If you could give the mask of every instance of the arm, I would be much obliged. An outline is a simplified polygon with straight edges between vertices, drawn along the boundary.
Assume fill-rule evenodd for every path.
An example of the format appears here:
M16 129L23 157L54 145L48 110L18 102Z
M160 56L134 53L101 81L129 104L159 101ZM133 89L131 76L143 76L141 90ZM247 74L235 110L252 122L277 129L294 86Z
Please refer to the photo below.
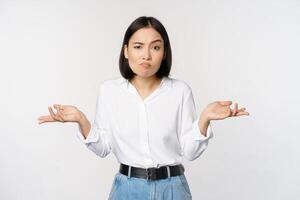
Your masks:
M89 133L91 128L91 124L90 123L87 119L85 115L81 112L80 113L80 118L78 122L79 127L80 131L82 134L84 138L85 139L86 139Z
M54 104L53 106L57 110L56 114L50 106L48 108L50 115L42 116L38 117L38 123L40 124L48 122L62 122L60 123L71 122L79 124L79 130L77 133L77 135L82 142L93 152L101 157L105 157L107 155L111 152L110 141L110 132L106 118L105 107L102 102L102 98L100 98L100 93L98 94L97 109L95 119L92 126L84 114L84 113L80 111L77 107L69 105L64 105Z
M207 148L209 139L213 137L212 130L209 123L206 119L205 115L198 116L196 113L195 105L192 92L189 87L185 92L184 96L184 100L182 105L181 116L180 136L180 140L182 151L183 156L187 159L191 161L199 157L204 151Z
M104 157L108 155L111 151L111 133L108 122L107 117L106 106L103 100L103 97L101 91L101 86L100 88L97 99L96 112L94 122L91 124L87 119L82 113L79 122L78 120L79 130L77 133L78 138L86 145L86 147L97 155L101 157Z
M203 116L203 112L200 117L200 119L198 125L200 130L200 134L201 134L206 137L207 135L207 130L210 123L210 120L208 119L207 118L204 114Z

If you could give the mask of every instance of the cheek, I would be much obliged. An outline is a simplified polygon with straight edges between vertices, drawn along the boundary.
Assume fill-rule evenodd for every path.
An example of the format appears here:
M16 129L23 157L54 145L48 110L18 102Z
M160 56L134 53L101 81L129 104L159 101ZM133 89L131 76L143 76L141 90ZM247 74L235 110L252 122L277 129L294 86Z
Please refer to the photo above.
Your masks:
M163 54L158 54L156 55L155 56L155 60L157 64L161 63L163 58Z
M162 51L156 52L156 56L162 60L164 56L164 52L165 54L164 49L160 50Z
M137 70L138 66L139 60L140 60L138 55L134 54L130 54L129 56L128 54L128 61L130 68L135 70L136 68Z
M130 52L128 55L128 59L132 62L133 62L137 61L140 57L140 56L138 52Z

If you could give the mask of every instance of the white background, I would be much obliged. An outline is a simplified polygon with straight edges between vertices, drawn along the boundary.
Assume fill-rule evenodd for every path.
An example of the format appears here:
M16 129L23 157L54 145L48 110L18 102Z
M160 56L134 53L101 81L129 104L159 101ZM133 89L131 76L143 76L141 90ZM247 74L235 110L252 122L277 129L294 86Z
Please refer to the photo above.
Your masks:
M225 199L230 200L295 200L300 199L299 99L300 101L299 86L300 2L296 0L265 0L243 1L235 0L163 1L78 1L10 1L0 0L0 104L1 108L0 123L0 200L102 200L107 199L114 175L119 167L113 153L102 160L90 151L76 138L77 125L56 123L37 125L37 117L48 113L47 106L57 103L75 105L83 111L89 119L93 121L98 85L104 80L119 76L118 59L125 30L134 19L142 15L153 16L159 19L168 30L173 52L173 63L171 74L175 78L186 81L192 88L198 113L209 103L216 100L230 100L246 107L251 115L211 122L215 137L211 140L208 148L201 157L192 162L185 161L186 174L194 199L213 200Z

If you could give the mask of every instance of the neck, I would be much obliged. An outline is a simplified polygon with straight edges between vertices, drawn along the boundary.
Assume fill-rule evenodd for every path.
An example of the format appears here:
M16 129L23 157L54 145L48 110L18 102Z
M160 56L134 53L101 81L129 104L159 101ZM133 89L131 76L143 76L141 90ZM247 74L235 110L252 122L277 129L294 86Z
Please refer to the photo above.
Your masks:
M138 76L135 76L130 82L137 88L140 90L145 90L143 91L151 90L158 85L159 85L162 79L160 78L155 77L157 76L146 77L146 78Z

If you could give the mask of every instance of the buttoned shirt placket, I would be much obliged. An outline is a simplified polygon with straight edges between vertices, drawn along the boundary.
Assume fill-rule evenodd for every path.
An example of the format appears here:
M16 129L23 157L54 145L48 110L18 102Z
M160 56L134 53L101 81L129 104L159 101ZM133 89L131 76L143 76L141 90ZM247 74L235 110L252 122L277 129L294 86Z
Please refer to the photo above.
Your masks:
M161 85L147 97L143 100L140 96L137 90L133 85L129 84L129 88L131 92L135 94L135 95L138 99L139 105L139 116L140 122L139 120L140 128L140 143L142 151L145 156L145 161L146 165L156 167L157 165L155 161L151 155L151 148L149 140L148 118L147 115L148 115L147 110L147 105L150 101L152 99L159 94L162 90L163 81L162 83L161 81Z
M148 121L147 114L147 105L140 97L139 112L140 119L140 123L141 145L140 143L143 153L147 156L145 157L147 165L151 166L152 165L154 164L154 161L152 157L151 158L151 153L149 141Z
M151 156L151 154L149 142L148 125L147 112L146 104L140 96L137 90L134 86L129 83L128 82L129 91L133 93L137 98L138 100L139 120L139 124L140 140L140 144L136 144L139 145L140 145L141 149L143 155L145 155L144 160L145 158L145 164L149 166L152 166L154 163L153 159Z

